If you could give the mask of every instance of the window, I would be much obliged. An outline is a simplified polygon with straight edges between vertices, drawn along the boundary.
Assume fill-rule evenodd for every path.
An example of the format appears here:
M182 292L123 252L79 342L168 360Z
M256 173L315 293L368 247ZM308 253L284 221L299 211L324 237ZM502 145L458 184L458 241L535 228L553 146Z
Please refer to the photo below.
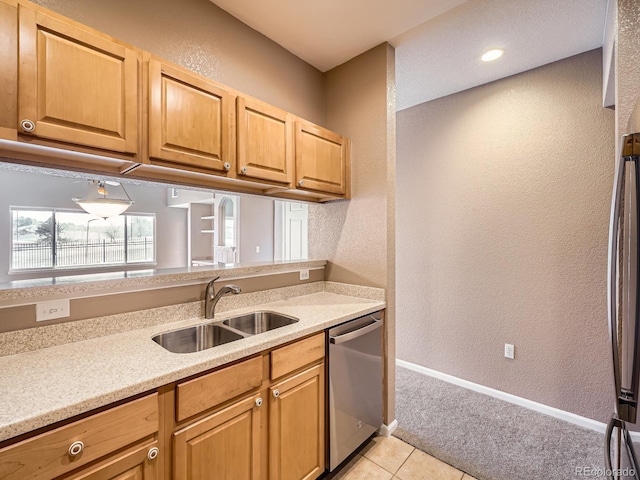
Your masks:
M98 219L86 213L77 211L11 207L12 229L11 271L55 269L60 268L87 268L110 265L120 265L155 262L155 214L125 214L107 219Z

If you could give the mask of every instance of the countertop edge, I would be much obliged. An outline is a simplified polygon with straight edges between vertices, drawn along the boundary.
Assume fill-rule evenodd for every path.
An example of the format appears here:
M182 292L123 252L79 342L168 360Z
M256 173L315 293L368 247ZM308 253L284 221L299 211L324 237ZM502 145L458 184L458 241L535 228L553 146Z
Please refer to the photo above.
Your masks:
M328 264L326 260L313 260L306 260L263 262L258 262L242 264L164 269L138 270L98 274L77 275L65 277L47 278L0 283L0 303L4 306L11 305L16 302L23 303L30 299L42 300L42 298L95 293L105 289L122 289L131 288L142 289L170 285L177 282L193 281L209 279L213 276L228 277L243 275L266 273L278 273L308 268L323 268Z

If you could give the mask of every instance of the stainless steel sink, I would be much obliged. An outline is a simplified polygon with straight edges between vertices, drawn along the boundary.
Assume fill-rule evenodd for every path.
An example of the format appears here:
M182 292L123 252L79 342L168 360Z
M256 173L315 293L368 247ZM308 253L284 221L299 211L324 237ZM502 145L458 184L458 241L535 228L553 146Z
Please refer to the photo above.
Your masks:
M223 321L211 322L168 332L155 336L151 339L167 350L173 353L190 353L200 351L231 342L253 335L268 331L298 322L297 318L268 311L259 311L230 318Z
M224 324L247 334L258 334L295 323L300 321L296 318L268 311L258 311L228 319L223 321Z
M241 335L216 324L208 323L160 334L155 336L151 339L172 353L190 353L200 351L245 338Z

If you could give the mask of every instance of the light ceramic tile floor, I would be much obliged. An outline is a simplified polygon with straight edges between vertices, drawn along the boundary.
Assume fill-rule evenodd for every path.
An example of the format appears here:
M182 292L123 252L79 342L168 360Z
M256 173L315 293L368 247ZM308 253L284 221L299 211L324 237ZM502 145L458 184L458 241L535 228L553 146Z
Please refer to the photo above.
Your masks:
M331 478L335 480L471 480L476 479L394 437L379 437L375 437L335 474Z

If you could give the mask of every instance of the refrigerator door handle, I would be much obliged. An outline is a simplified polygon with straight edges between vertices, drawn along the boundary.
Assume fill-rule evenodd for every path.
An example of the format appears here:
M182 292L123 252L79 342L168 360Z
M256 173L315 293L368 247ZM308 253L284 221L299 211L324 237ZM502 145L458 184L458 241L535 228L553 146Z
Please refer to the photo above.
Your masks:
M608 472L612 471L612 463L611 455L612 437L614 429L621 426L621 422L615 416L610 419L607 425L605 433L605 467ZM608 478L611 478L611 475L608 475Z
M618 475L613 474L614 469L618 469L621 467L620 462L620 452L621 446L618 442L616 454L618 458L614 467L611 456L612 438L615 429L618 428L619 432L618 438L619 442L624 439L625 448L633 467L633 479L640 480L639 473L636 467L638 464L637 459L629 431L626 428L623 421L615 416L612 417L607 425L605 433L605 475L608 479L619 478Z
M617 279L618 245L620 210L624 175L625 159L621 154L617 160L615 171L612 199L609 232L608 273L608 318L614 378L616 406L616 413L618 413L618 400L620 393L621 382L618 345L617 293Z

